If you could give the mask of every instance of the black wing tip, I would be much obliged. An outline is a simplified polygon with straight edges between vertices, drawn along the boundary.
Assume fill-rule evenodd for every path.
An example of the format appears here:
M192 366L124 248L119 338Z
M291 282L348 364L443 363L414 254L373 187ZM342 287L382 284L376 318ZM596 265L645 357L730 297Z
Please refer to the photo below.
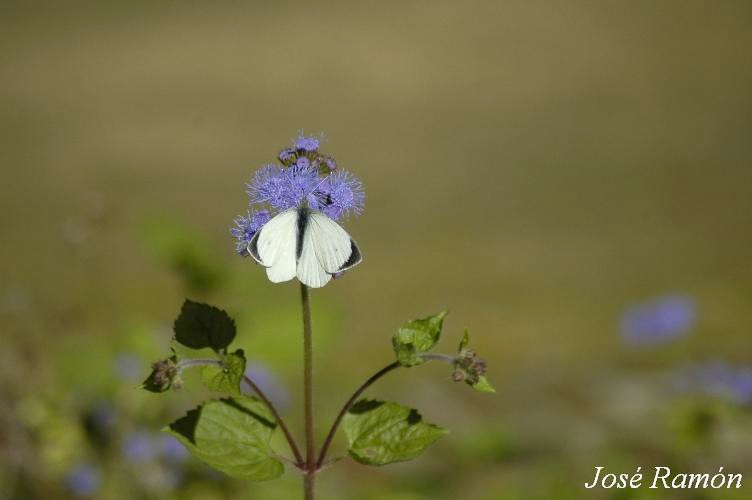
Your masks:
M247 250L250 256L259 264L266 267L262 261L258 253L258 238L261 232L259 229L253 236L250 241L248 245Z
M351 239L351 253L347 260L340 267L337 272L343 272L357 265L362 262L362 255L355 241Z

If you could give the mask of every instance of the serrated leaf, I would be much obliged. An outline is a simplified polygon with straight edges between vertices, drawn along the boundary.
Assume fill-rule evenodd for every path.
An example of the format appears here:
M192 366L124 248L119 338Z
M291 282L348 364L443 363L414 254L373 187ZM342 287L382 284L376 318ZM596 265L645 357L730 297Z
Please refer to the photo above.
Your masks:
M225 355L221 361L221 366L209 365L204 367L201 372L202 380L208 389L233 395L240 395L240 385L244 375L246 363L243 350L239 349L233 353Z
M477 382L470 387L480 392L493 393L497 392L495 390L488 381L484 375L480 375Z
M425 422L416 410L391 402L360 400L351 407L343 419L343 427L349 442L349 454L358 462L368 465L381 465L413 459L448 431L436 425Z
M437 342L440 336L444 318L448 311L443 311L438 314L421 319L412 320L407 323L396 331L392 340L393 346L398 362L404 366L414 366L422 363L421 354L430 350Z
M211 401L189 412L183 417L163 429L177 438L195 457L229 476L256 481L270 480L280 476L284 470L283 463L272 457L269 442L276 425L273 416L262 402L253 397L241 396L231 398Z
M175 321L174 325L175 339L184 346L194 349L200 349L209 347L216 351L224 350L235 338L236 332L235 323L226 312L208 304L194 302L186 299L181 309L181 313Z

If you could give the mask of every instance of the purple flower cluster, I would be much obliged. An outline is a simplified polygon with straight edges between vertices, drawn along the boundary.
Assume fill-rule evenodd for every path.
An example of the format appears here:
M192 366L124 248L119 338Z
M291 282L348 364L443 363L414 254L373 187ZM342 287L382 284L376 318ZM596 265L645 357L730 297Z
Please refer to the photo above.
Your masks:
M248 256L247 248L253 235L271 218L270 212L266 210L260 210L262 211L248 212L247 216L239 216L234 220L236 227L230 229L232 235L236 240L236 251L242 256Z
M626 343L639 345L654 345L667 343L687 335L694 325L696 318L696 304L692 298L684 295L668 295L651 300L647 302L630 307L623 316L621 323L622 337Z
M248 215L235 218L235 226L230 231L236 242L236 251L242 256L248 256L247 247L254 234L277 213L293 208L305 206L315 210L319 210L334 220L338 220L350 214L360 215L364 206L365 196L362 184L356 177L340 168L332 157L320 153L321 140L317 137L301 134L293 141L293 147L283 149L278 156L279 164L268 164L256 171L247 185L246 191L250 199Z

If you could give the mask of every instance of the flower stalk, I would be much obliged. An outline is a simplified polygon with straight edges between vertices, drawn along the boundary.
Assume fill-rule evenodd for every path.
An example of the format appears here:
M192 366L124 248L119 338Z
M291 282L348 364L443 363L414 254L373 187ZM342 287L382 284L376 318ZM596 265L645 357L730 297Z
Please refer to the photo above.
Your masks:
M304 284L300 283L303 322L304 366L303 378L304 390L304 410L305 444L306 455L305 462L304 487L304 499L309 500L314 500L314 480L317 469L315 461L315 450L313 416L313 359L312 336L312 327L309 288Z

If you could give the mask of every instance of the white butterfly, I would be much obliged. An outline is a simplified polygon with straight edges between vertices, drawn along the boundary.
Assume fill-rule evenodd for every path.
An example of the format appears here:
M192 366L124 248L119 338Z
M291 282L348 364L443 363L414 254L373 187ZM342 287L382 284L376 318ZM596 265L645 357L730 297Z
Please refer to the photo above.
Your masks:
M248 252L258 263L266 267L268 278L275 283L287 281L296 277L304 284L313 288L321 287L330 281L333 275L353 267L363 261L359 248L344 229L320 211L302 207L289 209L277 215L264 225L253 237L248 246Z

